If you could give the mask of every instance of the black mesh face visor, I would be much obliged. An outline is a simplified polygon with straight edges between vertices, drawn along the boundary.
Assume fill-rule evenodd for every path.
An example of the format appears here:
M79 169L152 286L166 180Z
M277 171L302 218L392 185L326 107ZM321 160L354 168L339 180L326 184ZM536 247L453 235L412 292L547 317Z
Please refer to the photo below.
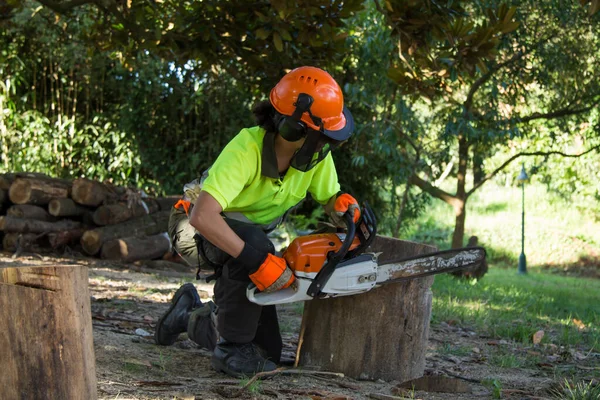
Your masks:
M323 134L322 132L307 128L307 132L306 139L303 145L295 154L292 158L290 166L302 172L306 172L313 168L327 156L329 152L338 147L344 142L342 141L337 141Z

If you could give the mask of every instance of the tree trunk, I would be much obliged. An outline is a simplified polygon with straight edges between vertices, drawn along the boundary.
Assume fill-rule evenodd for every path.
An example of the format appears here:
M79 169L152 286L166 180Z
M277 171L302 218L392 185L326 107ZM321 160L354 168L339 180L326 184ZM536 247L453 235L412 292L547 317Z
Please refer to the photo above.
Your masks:
M0 336L0 362L4 371L0 374L0 399L97 399L96 376L87 267L78 265L61 267L40 267L0 268L0 316L3 332Z
M422 376L424 371L432 301L432 293L430 289L433 282L433 276L399 283L386 285L363 294L329 299L307 301L305 305L296 363L305 367L314 367L326 370L340 372L353 378L395 380L402 382ZM385 263L386 259L402 256L408 257L435 251L434 247L426 245L378 236L369 251L380 252L379 263Z
M74 180L71 197L74 201L80 204L88 206L97 207L107 200L116 200L121 195L125 193L126 189L114 186L109 186L99 182L82 178Z
M466 179L469 157L469 144L465 136L459 136L459 157L457 179L457 183L456 200L453 205L455 212L455 226L452 239L452 248L458 248L463 247L465 227L466 209Z
M19 205L14 205L8 208L6 215L19 218L32 219L49 222L54 222L57 220L52 216L42 207L28 204L17 204Z
M72 199L68 198L62 198L58 199L53 199L49 202L48 206L48 210L51 215L59 217L75 217L82 216L90 212L90 210L75 203Z
M71 189L71 182L58 179L26 178L22 177L17 177L11 185L9 191L9 199L15 204L25 204L46 205L54 198L67 198Z
M137 238L133 237L111 240L103 244L101 251L101 258L106 259L120 260L126 262L131 262L141 260L148 260L160 258L171 249L171 245L170 240L166 232L155 235Z
M146 201L142 200L141 203L135 203L132 207L128 207L127 204L119 203L99 206L93 214L93 220L95 224L101 226L117 224L138 217L157 212L159 208L159 204L150 200Z
M169 211L161 211L157 213L148 215L118 224L114 225L109 225L91 230L85 232L81 239L81 244L85 252L90 255L94 255L98 253L104 243L110 240L128 237L137 237L149 235L155 235L159 233L166 232L168 228Z
M466 212L466 200L457 199L457 201L453 204L455 213L455 225L452 238L452 248L459 248L463 247L465 230Z
M0 230L7 232L32 233L44 233L55 232L77 228L81 226L80 222L68 220L62 220L55 222L49 222L19 218L8 216L0 216Z

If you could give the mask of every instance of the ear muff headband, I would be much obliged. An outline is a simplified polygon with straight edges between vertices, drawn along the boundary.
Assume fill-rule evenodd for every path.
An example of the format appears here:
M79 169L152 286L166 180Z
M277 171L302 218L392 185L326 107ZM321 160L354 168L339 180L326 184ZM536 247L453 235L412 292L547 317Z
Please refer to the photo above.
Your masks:
M305 93L300 93L296 102L295 103L295 110L291 116L283 115L278 123L278 130L280 135L287 141L294 142L299 140L306 136L307 128L305 124L301 121L302 115L307 111L317 126L321 126L321 122L320 118L313 116L310 111L310 107L314 101L313 97Z

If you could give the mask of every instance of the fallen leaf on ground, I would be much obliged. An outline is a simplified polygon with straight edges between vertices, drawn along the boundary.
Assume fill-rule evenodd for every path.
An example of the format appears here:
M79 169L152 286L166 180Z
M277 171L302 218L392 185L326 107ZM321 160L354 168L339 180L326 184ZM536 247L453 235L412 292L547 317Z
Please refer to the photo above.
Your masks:
M540 331L534 332L532 340L533 340L533 344L539 344L543 338L544 336L544 331L542 330L538 330Z
M585 324L580 320L573 318L572 323L580 330L582 330L586 328Z

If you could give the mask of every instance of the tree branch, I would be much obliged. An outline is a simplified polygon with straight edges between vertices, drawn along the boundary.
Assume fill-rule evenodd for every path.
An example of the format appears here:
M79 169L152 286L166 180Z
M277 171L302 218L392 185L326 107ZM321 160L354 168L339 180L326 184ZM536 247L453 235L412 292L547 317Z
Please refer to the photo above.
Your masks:
M561 118L561 117L579 114L590 111L596 107L600 103L600 99L595 102L587 107L582 108L578 109L572 109L569 107L562 109L546 113L540 113L536 112L528 116L524 117L519 117L510 119L507 123L524 123L532 121L538 119L548 119Z
M47 7L56 12L61 14L65 14L69 12L73 9L86 4L95 4L95 0L78 0L64 1L42 0L38 0L39 3Z
M503 164L487 175L470 190L467 192L466 196L467 198L486 182L492 178L509 165L513 161L518 158L525 156L542 156L559 155L563 157L576 158L580 157L593 151L600 149L600 144L590 148L582 153L574 154L570 154L559 151L550 151L546 152L542 151L532 152L522 152L514 155L507 159Z
M485 74L475 81L469 90L466 100L463 104L464 108L464 114L469 113L472 105L474 96L478 89L492 77L499 70L516 62L532 52L540 45L552 39L557 34L550 34L548 37L541 39L532 46L527 51L519 51L507 60L498 64L493 67Z
M459 200L454 196L446 192L439 188L434 186L430 183L424 180L414 173L409 179L409 183L413 184L418 187L423 191L429 194L434 197L439 199L453 206Z

